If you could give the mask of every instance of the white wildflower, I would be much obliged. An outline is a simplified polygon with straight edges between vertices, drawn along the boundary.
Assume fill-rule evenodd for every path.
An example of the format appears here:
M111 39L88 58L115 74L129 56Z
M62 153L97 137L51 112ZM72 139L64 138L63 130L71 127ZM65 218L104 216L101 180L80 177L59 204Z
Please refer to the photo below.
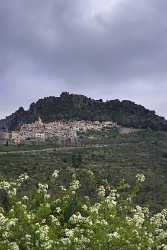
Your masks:
M61 208L59 207L57 207L56 210L57 213L60 213L61 212Z
M137 174L136 177L137 181L141 183L145 181L145 176L142 174Z
M75 180L71 183L70 188L73 194L74 192L75 194L75 191L79 189L80 185L80 184L79 180Z
M119 239L120 239L120 234L118 232L115 232L108 234L109 241L112 241L114 239L112 238Z
M74 229L65 229L65 235L70 238L72 238L74 235Z
M59 171L57 170L55 170L52 175L52 177L57 178L59 175Z
M104 186L100 186L98 189L98 196L101 198L105 197L105 190Z
M19 247L16 242L12 242L11 244L10 242L10 248L8 249L13 250L19 250Z
M37 192L40 193L47 193L48 187L48 185L47 184L43 184L39 183L38 186L38 188Z
M82 207L83 210L86 211L88 210L88 208L86 204L85 203Z
M23 196L22 199L24 201L28 201L30 199L26 196Z

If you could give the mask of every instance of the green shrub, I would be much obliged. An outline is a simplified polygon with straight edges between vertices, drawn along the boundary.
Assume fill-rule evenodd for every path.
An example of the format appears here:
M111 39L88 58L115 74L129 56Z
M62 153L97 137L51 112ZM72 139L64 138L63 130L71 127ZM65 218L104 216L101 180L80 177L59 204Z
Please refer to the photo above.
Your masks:
M135 204L134 199L139 190L141 184L145 178L141 173L136 176L136 183L132 188L123 181L115 188L108 185L97 187L98 200L94 202L87 197L83 197L79 196L80 183L74 174L71 184L67 187L60 186L58 194L50 194L48 184L43 184L39 183L35 192L27 196L21 196L17 191L24 182L28 182L28 175L22 175L15 181L8 182L4 180L0 182L0 189L7 194L9 205L6 207L3 203L0 209L0 249L5 250L70 250L77 250L81 249L96 250L106 250L110 249L115 250L132 250L134 249L147 250L167 249L167 233L166 229L167 221L167 210L165 209L160 213L153 215L150 213L148 208L142 207ZM50 181L56 185L59 174L55 169Z

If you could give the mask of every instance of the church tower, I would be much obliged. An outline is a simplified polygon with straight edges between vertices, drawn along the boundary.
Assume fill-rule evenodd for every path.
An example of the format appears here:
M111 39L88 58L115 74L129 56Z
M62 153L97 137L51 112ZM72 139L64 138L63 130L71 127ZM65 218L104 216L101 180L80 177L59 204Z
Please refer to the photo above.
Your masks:
M39 115L38 121L35 122L36 127L39 128L43 128L44 126L44 124L40 116Z

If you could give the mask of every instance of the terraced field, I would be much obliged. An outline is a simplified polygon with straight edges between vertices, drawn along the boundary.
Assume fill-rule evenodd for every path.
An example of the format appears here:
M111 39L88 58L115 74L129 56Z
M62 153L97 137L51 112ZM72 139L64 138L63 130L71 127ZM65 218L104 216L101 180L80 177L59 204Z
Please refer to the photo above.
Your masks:
M94 192L95 188L99 183L103 183L107 181L114 184L123 178L128 180L128 182L133 183L137 173L144 173L146 177L146 182L140 194L140 202L144 204L150 205L152 209L158 210L164 207L167 207L167 134L162 132L144 131L127 135L119 135L109 141L107 146L89 146L81 148L55 148L53 144L48 147L51 148L46 150L41 146L29 147L25 146L17 147L13 147L0 146L0 152L9 152L4 154L0 154L0 175L9 178L14 178L26 171L32 178L30 184L24 188L31 191L37 182L45 182L46 180L50 180L50 176L55 169L60 169L61 176L57 181L66 185L69 181L72 173L78 174L82 184L82 182L86 182L87 190L80 190L85 195L89 193L94 197ZM88 176L88 170L92 170L96 174L97 178L96 180L90 180Z

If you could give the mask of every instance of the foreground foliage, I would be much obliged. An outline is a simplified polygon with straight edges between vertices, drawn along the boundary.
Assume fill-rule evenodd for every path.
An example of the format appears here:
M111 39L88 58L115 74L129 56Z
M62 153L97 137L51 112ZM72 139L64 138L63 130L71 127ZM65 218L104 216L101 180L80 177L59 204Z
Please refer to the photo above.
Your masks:
M79 196L80 183L75 174L72 177L72 182L68 187L60 186L57 195L50 193L48 185L39 183L35 192L28 196L22 196L17 192L21 187L24 182L28 182L29 177L25 174L20 176L15 182L12 181L8 182L4 180L0 182L1 193L6 197L5 201L0 209L0 249L11 250L44 250L48 249L52 250L81 249L127 250L139 249L144 250L156 250L158 249L163 250L167 249L167 233L166 229L167 221L167 210L165 209L160 213L152 215L147 208L136 205L134 201L135 197L139 190L141 184L145 178L142 174L136 176L136 183L132 188L123 181L115 188L108 185L97 187L97 200L93 202L87 197L83 197ZM54 171L50 180L51 183L57 185L57 179L59 175L58 171ZM94 178L93 174L90 170L90 178Z

